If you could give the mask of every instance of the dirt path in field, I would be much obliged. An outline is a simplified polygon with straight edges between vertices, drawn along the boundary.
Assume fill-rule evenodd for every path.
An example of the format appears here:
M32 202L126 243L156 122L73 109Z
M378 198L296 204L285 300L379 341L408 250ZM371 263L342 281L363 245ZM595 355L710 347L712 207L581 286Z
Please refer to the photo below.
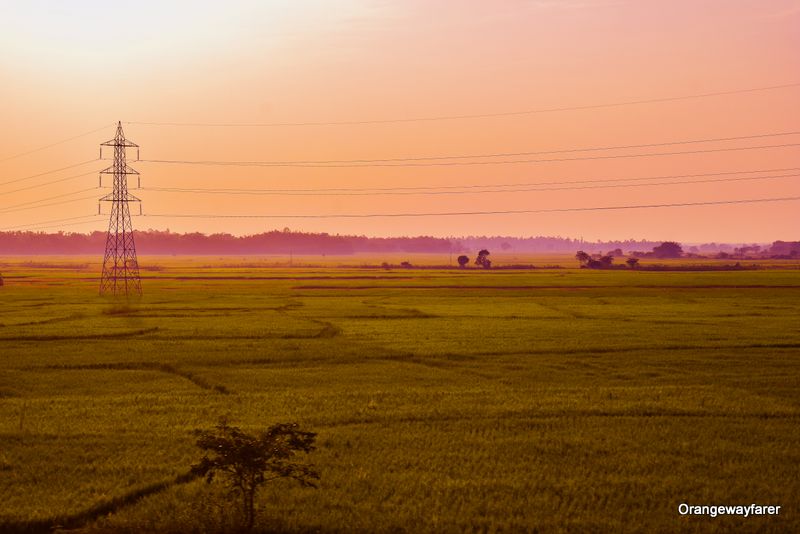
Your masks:
M30 534L36 533L49 534L55 531L61 531L79 528L100 517L114 513L124 507L133 505L142 499L165 490L173 486L190 482L199 477L190 471L176 477L172 480L151 484L94 506L86 510L71 515L54 517L42 520L11 522L0 522L0 531L12 533L16 532Z
M203 378L189 371L177 368L170 364L154 362L126 362L124 363L84 364L72 365L52 365L45 367L51 369L72 371L83 370L93 370L154 371L158 371L178 376L183 378L191 382L195 385L203 389L217 392L223 394L229 394L230 392L225 386L212 384Z

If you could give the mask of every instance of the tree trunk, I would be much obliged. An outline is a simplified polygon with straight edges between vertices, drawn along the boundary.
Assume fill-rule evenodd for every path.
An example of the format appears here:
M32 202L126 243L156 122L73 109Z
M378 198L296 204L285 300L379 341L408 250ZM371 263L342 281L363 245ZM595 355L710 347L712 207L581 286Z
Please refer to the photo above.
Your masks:
M251 480L247 487L245 494L246 498L247 508L247 530L250 531L254 528L255 512L254 500L257 487L255 481Z

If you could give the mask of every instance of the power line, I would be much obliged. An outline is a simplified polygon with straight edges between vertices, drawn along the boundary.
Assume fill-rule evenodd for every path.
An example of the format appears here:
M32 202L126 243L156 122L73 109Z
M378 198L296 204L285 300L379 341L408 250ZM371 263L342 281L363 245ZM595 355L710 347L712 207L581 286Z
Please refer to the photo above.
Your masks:
M10 191L0 192L0 195L7 195L19 192L37 188L78 178L83 177L90 175L97 174L99 171L90 171L88 172L69 176L62 178L25 187L16 189Z
M333 196L419 195L475 194L573 190L673 185L761 180L799 177L800 174L785 174L781 175L754 176L734 178L721 178L649 183L638 183L628 184L622 183L544 188L477 190L414 191L358 192L273 192L258 190L222 190L191 188L146 188L145 190L162 192L245 195ZM89 196L41 204L48 200L61 198L95 190L97 188L88 188L80 190L14 205L0 209L0 214L22 211L94 199L94 196ZM649 178L630 178L618 180L645 180ZM547 184L572 183L574 182L543 182ZM730 173L714 173L718 174L732 174Z
M800 142L783 144L694 150L649 153L594 156L587 156L571 158L529 159L517 160L440 162L412 163L337 164L322 165L312 164L274 164L267 162L228 161L161 160L141 160L142 162L172 164L200 165L211 166L271 167L329 168L360 168L383 167L427 167L452 166L497 165L531 163L540 163L593 160L616 159L710 153L792 147L800 146Z
M686 178L694 177L724 176L729 175L795 171L800 170L799 166L789 168L777 168L709 173L652 176L648 177L615 178L571 180L558 181L522 182L499 184L475 184L440 186L419 186L350 188L324 188L264 189L220 188L186 188L194 191L245 192L263 193L306 192L316 193L321 192L348 192L352 191L359 192L408 191L445 190L480 188L490 188L525 187L529 186L597 183ZM166 189L171 188L146 188L147 190Z
M351 214L268 215L254 214L144 214L143 217L176 218L235 219L325 219L348 218L390 218L413 217L466 216L512 214L525 214L567 212L602 211L636 209L646 209L676 207L762 203L800 200L800 196L795 197L787 197L694 202L609 206L574 208L559 208L524 210L503 210L452 212Z
M4 182L0 182L0 186L6 185L39 177L55 173L84 165L91 162L98 161L98 159L92 159L57 169L51 170L36 174L28 176L18 178L10 180Z
M86 136L98 132L110 126L105 124L104 126L58 141L33 149L20 153L0 159L0 162L4 162L31 154L40 151Z
M501 193L597 189L655 186L745 181L799 177L800 174L787 174L783 175L753 176L734 178L721 178L648 183L624 183L576 186L523 188L517 189L482 189L460 190L428 191L340 192L264 192L256 190L221 190L194 188L166 188L156 187L144 189L151 191L183 193L243 195L298 196L400 196L435 195Z
M562 212L576 212L666 208L675 207L687 207L717 205L730 205L792 201L800 201L800 196L770 198L691 202L588 207L572 208L553 208L526 210L500 210L456 212L398 213L349 214L285 215L239 214L232 215L220 214L146 214L142 217L167 218L244 219L323 219L346 218L385 218L492 215L549 213ZM21 228L36 229L47 228L46 224L70 221L65 224L55 224L50 227L58 227L93 222L85 219L96 219L98 215L88 215L59 219L55 219L34 223L3 228L0 231L7 231ZM71 221L82 220L82 222L71 222Z
M530 185L553 185L583 183L589 183L593 185L542 188L536 187L532 188L512 189L421 191L375 191L371 190L339 192L313 191L293 191L246 189L219 189L151 187L143 190L162 192L215 194L248 195L305 196L362 196L395 195L437 195L460 194L504 193L519 192L573 190L673 185L760 180L798 177L800 174L791 174L696 180L628 184L624 183L599 184L595 182L613 182L639 180L645 180L728 174L742 174L764 171L741 171L722 173L709 173L698 175L676 175L672 177L652 177L573 181L534 183ZM0 214L40 208L93 199L95 196L90 196L42 204L45 201L57 199L95 190L93 187L13 205L0 209ZM500 185L496 186L488 185L484 187L507 187ZM792 168L787 170L800 170L800 168ZM473 186L463 186L468 189Z
M80 190L52 196L17 204L0 208L0 213L6 212L18 207L26 206L54 199L61 198L89 191L96 189L97 188L88 188Z
M90 220L82 221L68 223L51 225L43 226L27 227L14 231L35 231L48 229L53 228L60 228L68 226L84 225L89 224L95 224L100 221ZM6 230L0 230L1 233ZM91 217L97 217L96 215Z
M0 215L7 213L36 209L58 205L61 205L76 202L92 199L96 199L96 196L92 195L75 199L64 200L42 204L39 204L25 207L21 207L13 209L4 209L0 210Z
M194 191L233 192L275 193L316 192L348 192L352 191L359 192L407 191L446 190L480 188L497 188L520 187L547 185L584 184L669 179L676 179L694 177L725 176L730 175L775 172L784 172L800 170L800 166L789 168L777 168L709 173L652 176L648 177L612 178L589 180L576 180L533 182L521 182L501 184L476 184L441 186L410 186L377 188L373 187L367 188L313 188L291 189L246 189L212 188L207 189L197 188L186 188ZM149 190L166 189L171 188L145 188Z
M456 191L424 192L364 193L329 193L328 195L422 195L502 193L519 192L577 190L590 189L674 185L687 184L742 181L800 177L800 173L791 175L780 175L734 178L652 183L624 184L612 184L588 186L546 188L520 189L490 190ZM0 214L4 214L78 202L95 199L94 195L41 204L44 199L21 204L0 210ZM193 190L162 188L152 188L156 191L190 193L207 193L215 191L201 190ZM58 198L92 190L96 188L91 188L79 191L56 196L48 198ZM308 196L315 196L315 193L304 193Z
M96 215L84 215L80 216L42 221L35 223L26 224L13 226L4 228L0 231L5 231L32 226L36 226L53 223L60 223L66 221L74 221L79 219L94 218L99 217ZM66 226L66 224L62 225L53 225L56 226Z
M124 123L134 125L194 127L287 127L361 125L451 120L473 119L527 115L558 112L587 110L669 102L766 91L783 89L800 86L800 82L786 84L685 95L624 101L576 106L569 106L491 113L451 115L438 116L368 120L333 121L319 122L283 122L261 123L208 123L194 122L190 123L131 121Z
M790 131L788 132L773 132L740 136L697 139L629 145L622 145L598 147L572 148L542 151L504 152L496 153L411 157L386 158L378 159L322 160L265 161L254 161L240 162L256 165L313 165L369 163L381 163L413 161L421 161L507 157L567 153L616 150L670 146L686 144L694 144L716 142L722 142L794 135L799 135L800 131ZM163 162L163 160L141 160L148 162Z

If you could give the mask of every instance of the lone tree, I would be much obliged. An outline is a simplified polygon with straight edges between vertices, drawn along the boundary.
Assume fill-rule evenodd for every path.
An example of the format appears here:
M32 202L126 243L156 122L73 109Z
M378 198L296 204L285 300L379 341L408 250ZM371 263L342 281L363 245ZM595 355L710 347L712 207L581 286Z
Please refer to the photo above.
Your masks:
M584 251L578 251L575 256L575 257L579 262L582 266L588 264L591 259L590 255Z
M654 247L652 253L655 258L680 258L683 253L682 247L678 243L674 242L665 242L660 245Z
M611 268L614 261L614 257L611 253L606 255L602 256L597 260L598 268Z
M639 260L640 259L633 257L631 257L626 260L627 265L632 269L634 269L638 266Z
M487 249L483 249L479 251L479 252L477 257L475 261L475 265L481 266L486 269L491 268L491 262L487 257L491 254Z
M257 435L249 434L236 427L230 426L223 419L211 430L196 430L197 446L206 453L199 463L192 466L193 472L206 478L207 483L211 483L216 475L221 475L227 483L231 495L241 499L243 518L247 530L252 530L255 519L255 498L260 487L268 482L281 478L290 478L307 487L316 487L315 481L321 478L313 466L294 461L299 453L308 453L314 450L315 433L300 431L296 423L284 423L274 425Z
M460 255L457 259L460 268L465 268L465 267L469 262L469 257L465 255Z

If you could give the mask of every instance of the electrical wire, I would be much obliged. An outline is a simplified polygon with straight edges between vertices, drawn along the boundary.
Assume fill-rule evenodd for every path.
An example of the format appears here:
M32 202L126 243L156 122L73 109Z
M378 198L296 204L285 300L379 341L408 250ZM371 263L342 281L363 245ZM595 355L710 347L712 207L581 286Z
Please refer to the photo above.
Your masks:
M144 214L143 217L176 218L234 219L304 219L373 218L429 217L452 216L464 216L543 213L596 211L661 208L743 204L775 202L800 200L800 196L771 198L692 202L591 207L575 208L558 208L519 210L502 210L450 212L404 213L341 214L275 215L247 214Z
M30 150L0 159L0 162L4 162L31 154L40 151L83 137L90 135L109 127L109 125L104 125L104 126L55 142Z
M364 195L421 195L499 193L541 191L579 190L586 189L674 185L704 183L744 181L800 177L800 173L780 175L757 176L734 178L720 178L714 179L632 184L611 184L546 188L513 189L458 191L410 192L334 193L281 193L285 195L319 196ZM94 195L79 198L41 204L48 200L66 197L97 189L95 188L85 189L19 204L0 209L0 214L22 211L88 200L97 199ZM197 189L173 188L156 188L147 188L151 191L185 193L238 194L282 194L280 193L266 193L242 190L238 191L221 191Z
M42 204L12 209L6 209L0 210L0 215L2 214L16 212L20 211L24 211L46 207L65 204L82 201L93 199L97 199L97 196L88 196L75 199L64 200Z
M368 159L330 160L302 160L280 161L254 161L240 162L256 165L313 165L369 163L383 163L413 161L426 161L456 159L469 159L523 156L583 152L649 148L675 145L733 141L795 135L800 135L800 131L790 131L786 132L772 132L739 136L697 139L663 142L640 144L596 147L574 148L540 151L508 152L461 155L454 155ZM152 162L163 162L163 160L141 160Z
M2 208L0 212L3 212L13 208L35 204L49 200L60 198L77 194L93 190L98 188L89 188L67 193L56 195L23 203L13 205Z
M280 215L242 214L144 214L139 217L162 218L192 218L215 219L318 219L363 218L398 218L421 217L464 216L524 214L601 211L639 209L648 209L721 205L732 205L794 201L800 200L800 196L786 197L690 202L585 207L571 208L552 208L517 210L503 210L447 212L407 213L336 214L318 214L300 215L296 214ZM91 222L82 219L95 219L98 215L89 215L43 221L0 229L0 231L6 231L18 229L44 229L50 227L58 227ZM43 226L51 223L60 223L49 226Z
M777 85L675 96L623 101L607 103L534 109L526 110L490 113L450 115L422 117L340 121L310 122L235 123L234 122L218 123L188 122L157 122L135 121L123 122L132 125L192 127L292 127L315 126L369 125L378 124L401 123L505 117L569 111L577 111L679 101L784 89L800 86L800 82Z
M37 226L52 223L60 223L66 221L74 221L79 219L94 218L99 217L96 215L84 215L80 216L58 219L54 219L27 224L13 226L4 228L0 231L4 231L13 230L19 228L23 228L33 226ZM60 225L53 225L56 226L67 226L58 224Z
M439 186L413 186L377 188L373 187L365 188L311 188L289 189L271 189L195 188L174 188L194 191L227 192L264 193L294 193L307 192L311 193L330 192L351 192L417 191L440 190L456 190L478 188L499 188L573 184L587 184L613 182L640 181L697 177L721 176L745 174L798 171L800 167L793 167L789 168L777 168L709 173L689 174L623 178L611 178L588 180L576 180L533 182L521 182L501 184L478 184ZM147 187L142 190L167 190L172 188Z
M11 194L19 192L33 189L46 186L87 176L97 174L99 171L90 171L82 174L73 175L58 179L13 190L4 192L0 192L0 196L5 195Z
M514 160L490 161L429 162L423 163L386 163L352 164L276 164L265 162L225 161L160 160L141 160L139 161L153 163L218 166L263 167L333 168L361 168L384 167L431 167L454 166L497 165L532 163L617 159L711 153L791 147L800 146L800 143L788 143L784 144L752 146L665 152L595 156L587 156L571 158L532 159Z
M28 228L24 228L16 231L36 231L48 229L53 228L60 228L68 226L84 225L89 224L95 224L100 221L87 220L83 221L68 223L60 224L44 226L40 226ZM1 233L4 230L0 230Z
M400 191L366 192L285 192L272 193L249 190L223 190L184 188L169 188L153 187L143 189L149 191L202 194L253 195L288 196L407 196L473 194L548 191L577 190L675 185L723 182L749 181L799 177L800 174L786 174L784 175L754 176L735 178L721 178L664 182L644 183L588 185L578 186L522 188L516 189L482 189L434 191Z
M275 189L210 188L186 188L194 191L245 192L265 193L302 192L347 192L351 191L362 192L407 191L446 190L479 188L492 188L525 187L529 186L575 184L614 182L618 182L696 177L719 176L757 173L798 171L800 167L793 167L789 168L777 168L693 174L667 175L644 177L594 179L595 180L577 180L534 182L520 182L500 184L475 184L440 186L412 186L390 187L313 188ZM159 188L150 187L145 189L151 190Z
M74 164L64 167L32 175L14 179L3 182L0 182L0 186L1 186L28 180L70 169L88 164L99 160L97 159L93 159L82 162Z

